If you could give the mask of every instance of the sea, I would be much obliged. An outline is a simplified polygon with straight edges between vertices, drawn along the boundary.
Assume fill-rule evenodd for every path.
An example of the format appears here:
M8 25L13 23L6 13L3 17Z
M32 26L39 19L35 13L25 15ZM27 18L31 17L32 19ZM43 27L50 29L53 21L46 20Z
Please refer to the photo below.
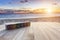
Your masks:
M38 13L34 14L33 13L23 14L17 14L9 13L11 14L7 13L3 14L5 13L1 13L0 15L0 19L5 19L16 18L35 18L46 17L51 17L56 16L60 16L60 14L52 14L54 13L49 14L45 13L47 14L36 14Z

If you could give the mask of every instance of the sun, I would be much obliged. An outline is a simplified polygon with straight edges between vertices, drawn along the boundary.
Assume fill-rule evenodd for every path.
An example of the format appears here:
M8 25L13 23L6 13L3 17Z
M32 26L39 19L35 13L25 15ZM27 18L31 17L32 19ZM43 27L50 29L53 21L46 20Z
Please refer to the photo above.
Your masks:
M45 11L46 13L51 14L52 13L52 9L50 8L46 8Z

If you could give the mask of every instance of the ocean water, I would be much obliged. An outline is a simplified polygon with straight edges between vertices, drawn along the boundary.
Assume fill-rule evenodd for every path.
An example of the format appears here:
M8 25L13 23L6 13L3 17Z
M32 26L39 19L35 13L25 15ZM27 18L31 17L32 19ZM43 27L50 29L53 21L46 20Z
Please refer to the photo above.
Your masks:
M37 14L0 14L0 18L16 18L27 17L36 17L40 15Z
M5 18L16 17L22 17L22 15L18 14L0 14L0 18Z
M56 16L60 16L60 14L31 14L33 13L29 14L11 14L13 13L9 14L8 13L6 14L0 14L0 18L24 18L22 17L27 18L31 18L42 17L47 17Z

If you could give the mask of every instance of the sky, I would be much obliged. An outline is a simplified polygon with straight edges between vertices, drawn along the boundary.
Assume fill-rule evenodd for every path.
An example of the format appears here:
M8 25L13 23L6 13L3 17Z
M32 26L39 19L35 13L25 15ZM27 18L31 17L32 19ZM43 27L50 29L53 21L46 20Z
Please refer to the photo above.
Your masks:
M24 3L20 1L26 1L24 0L0 0L0 8L13 9L20 9L29 8L27 9L32 8L34 9L44 7L42 8L47 7L52 7L55 6L53 7L60 6L59 3L60 5L60 0L26 0L29 2L24 2Z

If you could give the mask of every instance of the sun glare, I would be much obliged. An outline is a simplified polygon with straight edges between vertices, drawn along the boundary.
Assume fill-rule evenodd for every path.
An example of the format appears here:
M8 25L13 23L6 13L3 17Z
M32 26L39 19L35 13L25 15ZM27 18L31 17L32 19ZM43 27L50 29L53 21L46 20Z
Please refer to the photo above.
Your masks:
M49 14L52 13L52 9L50 8L46 8L45 12Z

